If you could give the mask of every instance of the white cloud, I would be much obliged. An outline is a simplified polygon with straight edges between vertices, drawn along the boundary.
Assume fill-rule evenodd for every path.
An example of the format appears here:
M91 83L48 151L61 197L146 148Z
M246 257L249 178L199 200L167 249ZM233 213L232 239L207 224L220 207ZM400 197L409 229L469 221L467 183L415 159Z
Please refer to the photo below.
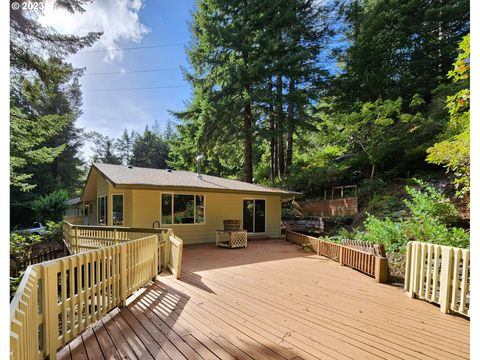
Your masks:
M107 50L104 60L109 62L122 59L123 55L122 50L116 50L119 42L127 40L137 42L141 41L143 37L149 30L139 19L139 12L143 5L141 0L97 0L85 5L85 13L77 13L71 14L66 11L53 8L52 2L46 2L46 5L43 16L38 20L45 26L50 26L59 32L81 35L93 31L102 31L103 35L95 44L93 49L106 49Z

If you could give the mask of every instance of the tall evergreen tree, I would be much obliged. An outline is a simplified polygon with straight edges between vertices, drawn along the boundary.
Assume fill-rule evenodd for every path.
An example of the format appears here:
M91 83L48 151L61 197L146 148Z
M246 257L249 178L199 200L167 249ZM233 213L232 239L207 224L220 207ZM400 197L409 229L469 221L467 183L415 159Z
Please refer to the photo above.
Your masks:
M129 133L125 128L121 136L116 142L116 147L121 157L122 161L123 164L126 165L130 164L133 150L133 145L135 136L133 131Z
M168 146L162 137L162 135L150 130L147 126L142 134L137 134L134 141L131 162L132 165L140 167L154 168L158 168L162 169L167 167L168 155Z

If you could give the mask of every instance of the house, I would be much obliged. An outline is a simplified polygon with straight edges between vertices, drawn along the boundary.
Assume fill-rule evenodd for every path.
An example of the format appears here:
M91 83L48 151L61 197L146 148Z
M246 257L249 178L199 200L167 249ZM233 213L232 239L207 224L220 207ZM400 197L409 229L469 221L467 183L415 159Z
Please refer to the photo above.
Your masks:
M84 209L81 197L76 197L66 201L67 208L64 215L67 216L83 216Z
M242 220L242 228L248 231L249 236L280 237L281 213L281 198L292 197L295 193L279 189L229 179L183 171L164 169L155 169L96 163L91 166L83 191L82 200L86 210L84 221L90 225L122 226L150 228L155 227L170 227L186 244L210 242L215 242L215 231L223 228L223 219Z

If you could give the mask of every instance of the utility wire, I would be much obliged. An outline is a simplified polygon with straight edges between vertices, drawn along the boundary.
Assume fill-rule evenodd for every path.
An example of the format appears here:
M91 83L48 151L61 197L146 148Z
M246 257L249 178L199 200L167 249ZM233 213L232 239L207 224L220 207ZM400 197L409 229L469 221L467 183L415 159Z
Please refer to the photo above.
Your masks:
M84 76L89 76L108 75L120 74L139 73L161 72L163 71L172 71L179 70L179 68L162 68L160 69L155 69L139 70L125 71L107 72L87 73L84 74Z
M190 87L187 85L168 85L166 86L161 86L143 87L139 87L119 88L114 88L86 89L81 91L86 92L94 92L113 91L120 91L141 90L145 90L160 89L177 88L181 88Z
M173 44L167 44L155 45L147 46L127 47L122 48L120 47L116 48L102 49L95 50L81 51L77 52L78 54L83 53L81 54L94 53L99 53L111 51L118 51L123 50L121 51L138 50L143 49L162 48L169 47L184 46L188 44L182 43L175 43Z

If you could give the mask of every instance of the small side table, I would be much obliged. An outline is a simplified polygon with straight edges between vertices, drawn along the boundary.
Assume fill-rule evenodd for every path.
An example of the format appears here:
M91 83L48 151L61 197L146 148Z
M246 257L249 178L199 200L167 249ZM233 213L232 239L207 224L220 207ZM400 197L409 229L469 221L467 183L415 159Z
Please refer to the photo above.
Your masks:
M247 230L228 231L230 230L216 230L216 246L229 247L227 248L247 247Z

